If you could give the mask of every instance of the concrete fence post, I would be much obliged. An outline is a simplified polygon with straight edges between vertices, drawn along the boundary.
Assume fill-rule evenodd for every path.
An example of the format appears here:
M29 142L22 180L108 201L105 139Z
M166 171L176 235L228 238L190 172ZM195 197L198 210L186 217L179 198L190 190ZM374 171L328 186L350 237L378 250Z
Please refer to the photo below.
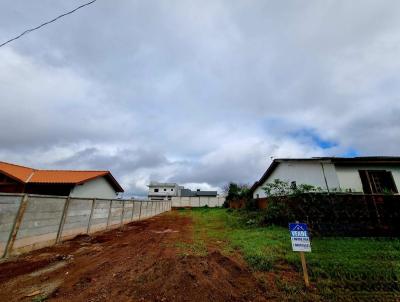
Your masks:
M96 200L96 199L95 197L92 201L91 211L90 214L87 228L87 232L85 233L89 234L90 232L91 221L93 214L95 206Z
M148 215L146 216L151 217L152 213L152 209L153 201L149 201L149 204Z
M70 196L68 196L65 201L62 215L57 233L56 242L56 243L60 242L61 238L62 238L62 234L64 226L66 219L69 206L70 200L71 199Z
M113 201L111 198L110 203L110 205L108 215L107 224L106 229L110 228L109 227L110 221L111 220L112 208Z
M134 211L135 206L135 202L136 201L132 200L132 208L131 221L130 219L131 223L133 221Z
M139 216L139 221L141 218L142 204L142 202L140 202L140 203Z
M11 232L9 237L2 257L4 257L8 256L12 252L13 246L19 230L26 208L28 204L28 198L29 198L27 194L24 194L22 198L20 204L17 214L15 218Z
M120 226L121 228L123 225L124 220L125 208L125 201L122 201L122 205L123 205L121 217Z

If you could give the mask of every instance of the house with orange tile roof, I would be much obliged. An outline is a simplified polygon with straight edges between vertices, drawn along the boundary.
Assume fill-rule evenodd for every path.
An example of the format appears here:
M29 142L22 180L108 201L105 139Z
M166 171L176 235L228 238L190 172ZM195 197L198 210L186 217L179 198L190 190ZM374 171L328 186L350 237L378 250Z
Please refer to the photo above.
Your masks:
M109 171L93 171L71 170L41 170L0 161L0 192L5 193L22 193L48 195L94 198L116 198L118 193L123 192L123 189Z

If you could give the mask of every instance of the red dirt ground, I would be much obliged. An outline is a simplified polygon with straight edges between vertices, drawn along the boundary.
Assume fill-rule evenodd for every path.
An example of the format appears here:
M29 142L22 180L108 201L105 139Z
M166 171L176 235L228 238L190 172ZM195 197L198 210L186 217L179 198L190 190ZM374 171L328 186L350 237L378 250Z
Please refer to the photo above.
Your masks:
M268 296L265 290L239 257L235 258L224 256L215 248L209 249L205 256L183 253L176 247L178 242L191 242L193 233L191 218L171 212L144 221L134 222L125 226L123 230L114 230L91 236L84 235L58 245L40 250L0 263L0 301L43 301L46 296L49 301L211 301L266 301Z

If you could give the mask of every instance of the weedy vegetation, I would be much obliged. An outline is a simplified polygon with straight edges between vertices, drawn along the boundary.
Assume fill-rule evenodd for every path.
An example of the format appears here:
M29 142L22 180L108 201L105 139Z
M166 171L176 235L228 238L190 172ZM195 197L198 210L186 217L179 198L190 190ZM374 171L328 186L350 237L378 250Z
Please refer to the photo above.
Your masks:
M309 272L313 288L307 291L303 287L300 261L298 253L292 252L288 229L277 226L259 226L260 214L241 210L203 208L180 212L184 215L190 215L195 222L195 242L216 244L220 246L224 253L240 253L253 271L276 275L274 286L279 292L279 299L290 301L400 301L400 240L393 238L362 238L340 237L318 237L312 238L312 252L306 254ZM290 272L296 277L293 279L285 278Z

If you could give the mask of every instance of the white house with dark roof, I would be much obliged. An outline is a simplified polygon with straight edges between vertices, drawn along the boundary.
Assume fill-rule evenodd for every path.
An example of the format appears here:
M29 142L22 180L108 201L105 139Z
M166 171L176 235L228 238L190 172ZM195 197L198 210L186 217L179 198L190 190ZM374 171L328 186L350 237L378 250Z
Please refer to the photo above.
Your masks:
M274 159L273 161L261 178L252 186L251 190L254 198L262 198L267 196L263 188L268 183L270 183L277 179L288 182L293 185L306 184L321 188L324 191L330 192L335 191L352 192L370 194L376 194L390 192L397 194L400 187L400 157L373 156L375 157L355 157L351 158L335 157L292 158L286 158Z

